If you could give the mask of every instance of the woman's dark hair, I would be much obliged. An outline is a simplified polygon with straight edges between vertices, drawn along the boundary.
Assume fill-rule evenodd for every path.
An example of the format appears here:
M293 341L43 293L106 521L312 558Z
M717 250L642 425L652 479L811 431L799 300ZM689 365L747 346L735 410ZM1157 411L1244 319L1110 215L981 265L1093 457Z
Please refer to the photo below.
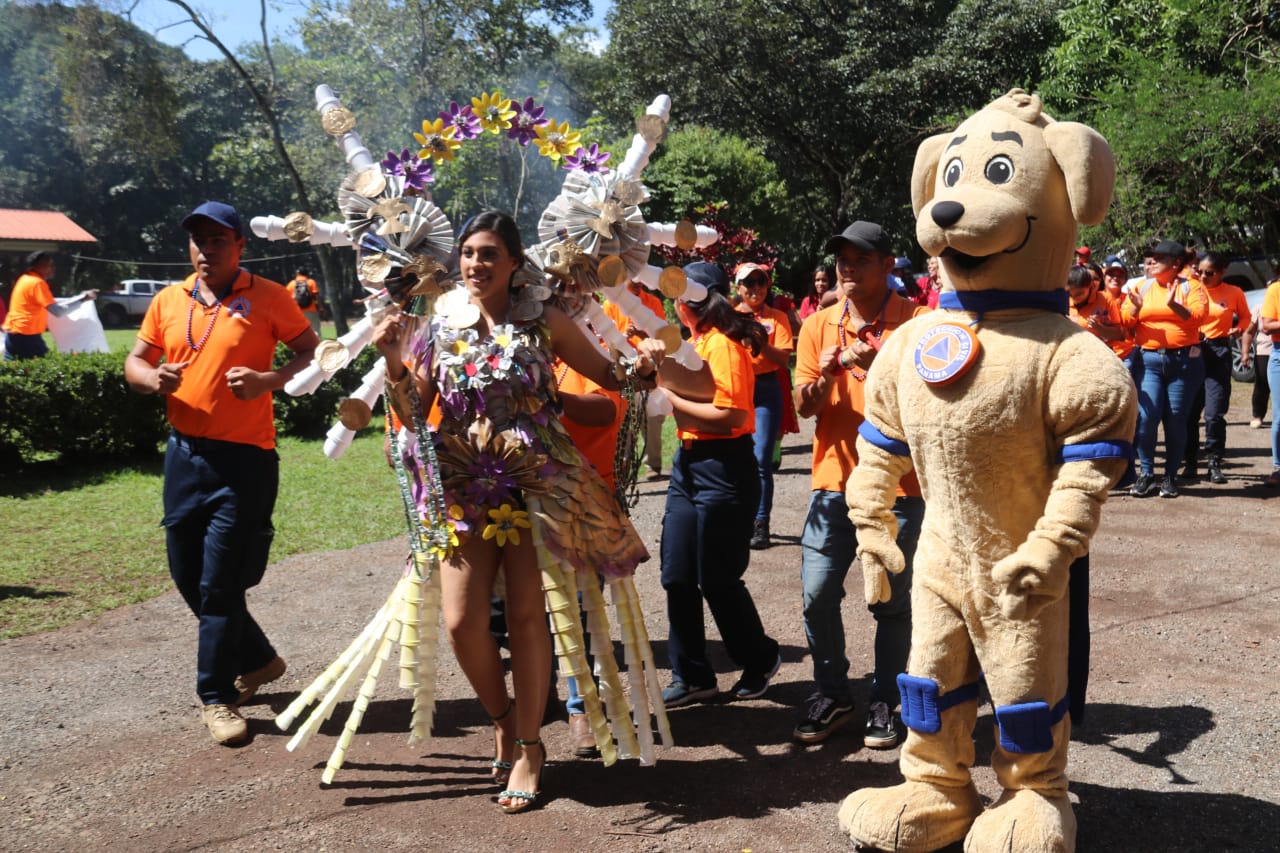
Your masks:
M768 333L763 326L746 313L737 311L725 296L717 289L712 289L701 302L689 302L685 303L697 320L696 331L703 332L710 328L716 329L749 349L753 357L758 355L762 347L768 340Z
M1072 267L1069 271L1067 277L1067 287L1085 287L1091 285L1093 281L1089 267L1078 265Z
M459 249L470 237L479 232L492 232L497 234L511 256L522 263L526 260L523 245L518 228L511 216L501 211L489 210L476 215L465 223L457 241Z
M1225 253L1214 251L1208 251L1201 256L1200 260L1208 263L1214 269L1218 271L1224 271L1229 265L1229 259Z
M44 262L51 260L53 256L50 252L42 250L38 250L32 252L25 256L23 271L30 271Z

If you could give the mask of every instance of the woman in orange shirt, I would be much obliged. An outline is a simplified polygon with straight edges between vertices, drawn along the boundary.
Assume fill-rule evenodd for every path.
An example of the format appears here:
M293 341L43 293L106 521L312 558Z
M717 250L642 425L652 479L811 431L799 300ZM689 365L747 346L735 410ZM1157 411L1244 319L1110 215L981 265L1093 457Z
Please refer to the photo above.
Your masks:
M1272 406L1271 440L1273 470L1265 481L1266 485L1273 487L1280 487L1280 350L1273 349L1268 368ZM1260 332L1269 336L1274 345L1280 345L1280 279L1271 283L1266 291L1260 315L1259 326Z
M680 443L673 461L661 536L661 581L667 596L669 628L668 650L673 680L662 695L668 709L714 697L719 693L715 673L706 656L703 600L711 611L728 654L744 672L732 690L735 699L753 699L763 695L780 665L779 644L767 635L743 578L749 562L752 520L759 501L760 487L752 441L755 422L753 357L765 344L767 332L749 316L736 311L727 299L728 279L715 264L696 262L685 267L689 288L676 304L677 317L692 332L695 349L709 367L716 388L711 402L698 402L673 391L660 379L673 407Z
M1136 447L1141 470L1129 493L1139 498L1156 492L1155 451L1158 425L1163 421L1165 440L1165 473L1158 486L1160 497L1178 497L1175 474L1186 447L1188 413L1204 380L1204 363L1200 343L1200 326L1209 312L1204 288L1197 282L1180 280L1184 251L1180 243L1165 239L1155 246L1146 267L1148 278L1131 288L1122 312L1126 325L1134 330L1135 349L1131 357L1130 370L1140 395Z
M754 378L755 429L753 447L760 479L760 500L756 512L750 543L752 549L766 549L770 543L769 523L773 499L773 453L779 437L784 404L783 388L790 389L789 372L791 355L794 348L791 329L786 313L766 304L771 283L767 268L752 262L738 265L735 276L740 301L736 310L751 317L765 329L767 336L758 353L751 358Z

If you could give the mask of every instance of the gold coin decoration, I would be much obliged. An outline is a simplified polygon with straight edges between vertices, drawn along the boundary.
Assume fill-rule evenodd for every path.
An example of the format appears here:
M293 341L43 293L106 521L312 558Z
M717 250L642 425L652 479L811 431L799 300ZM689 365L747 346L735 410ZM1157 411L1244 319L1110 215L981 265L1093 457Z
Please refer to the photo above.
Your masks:
M669 324L658 330L653 337L663 344L665 350L668 355L674 354L679 348L683 340L679 327L675 325Z
M346 398L339 404L338 417L343 426L354 431L358 431L368 426L372 418L372 412L369 406L362 400L355 398Z
M629 274L623 261L617 255L606 255L598 262L597 273L598 277L603 287L614 287L624 285L629 279Z
M333 373L345 367L350 362L350 353L345 345L335 339L325 339L315 349L313 358L316 365L326 373Z
M550 298L552 294L551 288L540 284L528 285L525 291L525 299L541 302Z
M676 224L674 236L675 242L678 248L685 251L690 251L695 247L697 239L697 229L689 220L682 220Z
M314 232L314 224L310 215L302 211L296 211L285 216L283 224L283 230L289 242L296 243L306 242Z
M339 106L325 111L321 118L322 126L325 132L334 137L339 137L353 130L355 126L355 117L347 108Z
M392 261L383 254L370 254L361 259L359 275L361 279L372 283L379 284L385 280L391 271L392 267Z
M610 239L614 236L613 231L613 226L622 222L625 216L622 206L611 199L603 201L591 201L590 205L600 211L600 215L588 221L589 227L603 238Z
M646 114L637 121L637 132L648 142L654 144L660 143L666 134L667 122L657 115Z
M659 289L666 298L673 299L679 299L687 289L687 278L682 268L675 266L670 266L663 269L659 278Z
M645 192L642 184L636 180L625 180L616 182L612 194L614 199L624 206L632 206L640 204L645 200Z
M518 322L528 322L542 315L543 311L543 303L538 301L522 301L512 306L511 313L512 319Z
M386 187L387 182L385 177L379 168L371 168L363 171L352 177L352 190L365 198L373 198L381 194Z

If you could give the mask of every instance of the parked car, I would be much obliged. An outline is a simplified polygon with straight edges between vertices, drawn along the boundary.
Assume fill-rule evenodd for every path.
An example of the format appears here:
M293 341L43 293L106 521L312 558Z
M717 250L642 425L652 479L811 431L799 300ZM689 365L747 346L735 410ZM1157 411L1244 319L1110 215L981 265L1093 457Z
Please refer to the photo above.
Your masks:
M110 327L123 326L132 321L139 321L145 314L155 293L170 285L170 281L143 279L129 279L121 281L117 289L100 293L97 300L97 310L104 325Z
M1241 366L1241 342L1239 337L1233 337L1230 342L1232 358L1232 374L1233 380L1243 383L1253 383L1255 377L1254 364L1254 353L1250 352L1250 361L1247 367ZM1262 303L1266 291L1265 287L1244 291L1251 317Z

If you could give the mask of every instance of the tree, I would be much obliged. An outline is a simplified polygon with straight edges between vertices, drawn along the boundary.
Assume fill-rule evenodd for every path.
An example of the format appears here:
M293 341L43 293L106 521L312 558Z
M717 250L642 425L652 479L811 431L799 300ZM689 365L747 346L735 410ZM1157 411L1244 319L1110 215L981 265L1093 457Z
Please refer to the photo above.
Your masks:
M824 0L635 0L614 7L608 57L618 82L611 110L627 110L640 93L657 89L671 93L680 119L739 134L761 145L786 182L796 221L787 241L795 255L814 255L823 240L853 218L875 219L902 236L904 247L914 232L908 198L910 170L919 140L941 127L946 117L975 108L1014 85L1031 86L1039 80L1041 57L1057 34L1053 15L1059 3L1032 4L1011 0L878 0L840 5Z
M1165 236L1211 248L1248 253L1280 250L1280 177L1274 168L1274 152L1280 149L1280 17L1267 2L1152 2L1148 0L1085 0L1062 15L1067 38L1053 51L1045 95L1063 107L1062 115L1090 123L1111 141L1119 166L1115 201L1107 221L1085 235L1095 243L1133 249Z

